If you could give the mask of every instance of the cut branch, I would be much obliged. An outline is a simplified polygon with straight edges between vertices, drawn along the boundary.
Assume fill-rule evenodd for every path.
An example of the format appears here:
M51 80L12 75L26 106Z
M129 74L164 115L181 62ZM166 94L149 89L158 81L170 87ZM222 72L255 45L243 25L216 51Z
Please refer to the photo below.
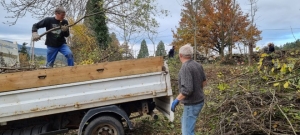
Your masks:
M294 133L294 135L297 135L297 133L296 133L294 128L292 124L286 115L279 106L277 103L276 105L280 111L284 116L290 125Z
M271 84L279 82L281 82L294 78L299 77L300 75L297 75L284 79L276 81L267 82L267 84Z
M103 11L99 12L97 12L92 14L86 15L78 20L72 24L68 25L68 27L71 27L75 25L84 19L84 18L99 14L103 13ZM53 28L47 31L42 34L41 34L39 38L40 38L52 31L60 29L62 27L57 27Z
M123 15L117 13L109 12L109 10L120 5L124 3L125 2L120 2L120 3L110 7L102 11L101 11L94 13L93 13L86 15L79 19L75 22L72 24L68 25L68 27L71 27L75 25L81 21L85 18L100 14L104 13L108 13L121 16L123 17L127 17ZM62 27L57 27L53 28L47 31L42 34L41 34L39 38L40 38L52 31L60 29Z

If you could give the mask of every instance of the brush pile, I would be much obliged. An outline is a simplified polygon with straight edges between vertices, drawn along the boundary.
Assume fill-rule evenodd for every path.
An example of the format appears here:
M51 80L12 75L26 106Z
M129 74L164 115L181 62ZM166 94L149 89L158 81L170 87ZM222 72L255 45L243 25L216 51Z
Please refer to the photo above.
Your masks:
M288 52L287 55L282 55L274 54L272 55L262 54L258 66L249 67L221 68L215 75L211 74L209 76L212 83L204 92L207 96L206 105L202 116L203 120L202 130L208 134L223 135L242 134L247 135L251 134L256 135L268 135L266 134L277 135L287 134L295 135L300 134L300 61L297 55L300 52ZM214 69L208 69L212 71Z

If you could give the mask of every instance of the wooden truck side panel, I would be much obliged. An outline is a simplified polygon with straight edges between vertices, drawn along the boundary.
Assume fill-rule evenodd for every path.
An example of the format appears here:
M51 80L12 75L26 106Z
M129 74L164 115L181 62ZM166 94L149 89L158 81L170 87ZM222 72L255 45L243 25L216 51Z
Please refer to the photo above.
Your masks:
M32 71L20 72L14 73L0 74L0 92L2 92L18 90L48 86L52 86L56 85L87 81L110 78L133 75L143 74L148 73L158 72L162 71L163 61L162 57L152 57L154 58L149 58L133 60L129 60L110 62L96 64L90 65L84 65L71 67L67 67L48 69L43 69Z

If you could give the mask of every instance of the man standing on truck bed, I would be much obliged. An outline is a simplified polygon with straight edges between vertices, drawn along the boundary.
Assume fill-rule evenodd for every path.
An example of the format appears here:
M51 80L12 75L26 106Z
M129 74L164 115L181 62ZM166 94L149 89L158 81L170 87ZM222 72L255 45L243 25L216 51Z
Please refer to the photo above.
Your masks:
M53 67L58 52L61 52L67 59L68 66L74 66L74 61L72 52L66 43L66 41L65 37L67 37L70 35L68 26L68 21L64 19L66 14L65 8L61 7L57 7L54 12L55 13L55 17L48 17L42 20L37 23L33 24L32 31L32 33L33 41L37 41L41 39L37 32L39 28L44 28L45 26L47 31L53 28L60 27L60 29L49 32L46 36L46 40L45 44L47 47L47 62L46 67L50 67L49 68Z
M179 72L179 76L178 80L179 86L179 90L180 94L177 97L173 102L171 108L172 111L175 112L175 108L179 103L180 102L184 104L184 108L182 116L181 125L182 123L182 134L185 135L194 135L194 131L197 119L198 116L204 104L204 95L203 88L206 83L206 78L202 65L198 63L192 59L193 53L193 47L192 47L188 44L183 46L179 49L179 55L181 63L182 61L182 66Z

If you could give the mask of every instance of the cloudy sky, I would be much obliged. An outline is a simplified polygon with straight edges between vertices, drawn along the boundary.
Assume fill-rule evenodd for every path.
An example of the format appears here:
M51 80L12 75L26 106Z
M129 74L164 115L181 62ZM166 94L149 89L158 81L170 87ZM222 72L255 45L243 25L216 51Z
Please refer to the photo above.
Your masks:
M263 31L262 35L263 39L257 43L260 46L265 46L268 42L272 42L277 45L281 45L287 42L291 42L295 41L291 29L292 27L295 38L300 38L300 0L258 0L257 7L258 5L258 11L256 16L255 21L259 29ZM29 13L23 18L19 19L16 25L11 26L1 23L11 20L4 16L10 15L0 5L0 39L3 39L12 41L16 41L19 43L25 42L30 43L31 35L31 30L32 24L39 20L33 19ZM171 43L173 39L171 30L177 26L180 19L180 14L182 6L181 0L157 0L161 8L165 9L170 11L170 16L162 18L156 18L160 24L160 28L158 30L159 34L156 40L156 44L161 40L167 45ZM241 6L243 12L246 13L250 12L250 6L248 0L236 0ZM35 43L36 47L45 48L44 42L43 40ZM153 52L153 46L148 39L147 43L149 47L150 54L154 53ZM134 45L134 50L139 50L139 44ZM39 30L40 34L46 30ZM168 50L171 46L166 46Z

